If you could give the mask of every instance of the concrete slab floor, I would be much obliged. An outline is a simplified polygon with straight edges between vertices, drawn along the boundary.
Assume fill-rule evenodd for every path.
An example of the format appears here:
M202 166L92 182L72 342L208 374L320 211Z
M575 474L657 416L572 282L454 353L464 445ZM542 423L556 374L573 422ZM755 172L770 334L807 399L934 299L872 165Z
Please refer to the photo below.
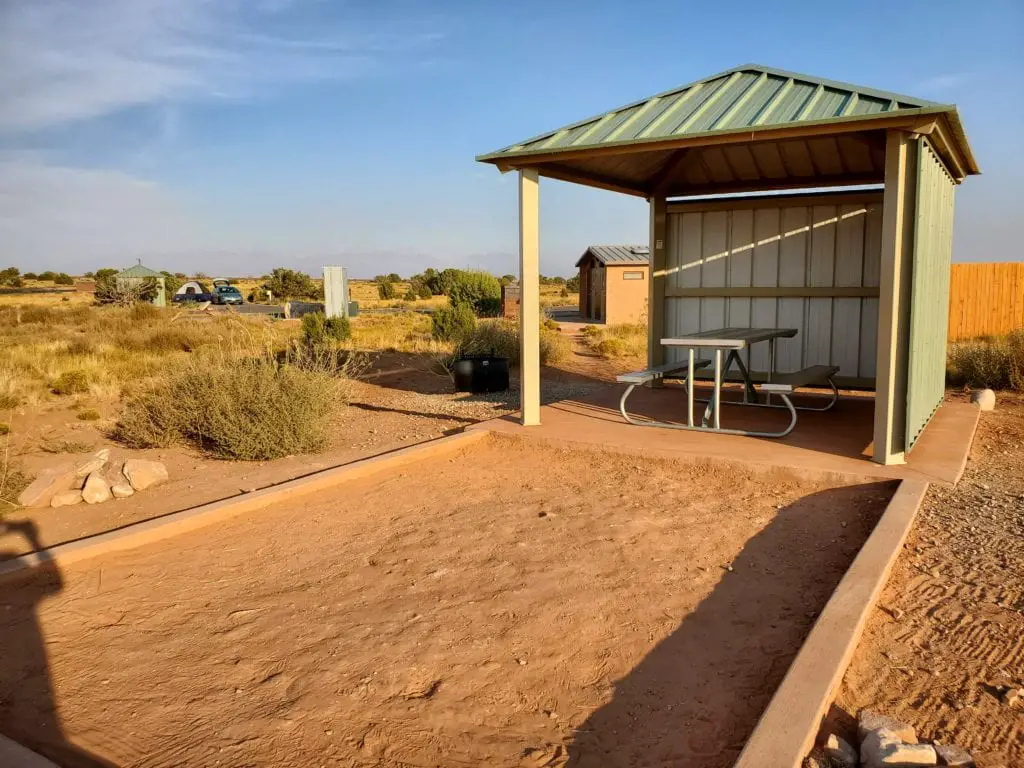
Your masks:
M785 438L771 439L636 426L624 422L617 408L623 387L611 386L579 400L560 401L541 408L541 425L525 428L518 423L518 414L478 423L469 429L484 429L521 436L659 456L705 458L739 461L817 472L833 472L883 478L906 478L948 485L956 484L963 472L978 421L978 409L971 404L948 402L940 407L903 465L883 466L870 461L873 424L873 397L861 394L844 395L831 412L800 412L795 430ZM638 388L627 402L631 415L672 423L685 423L685 390L671 385L656 389ZM745 407L724 403L721 426L751 429L779 429L788 422L788 411ZM794 400L807 402L819 395L800 393ZM738 399L739 391L733 387L722 397ZM697 397L708 397L709 387L697 387Z

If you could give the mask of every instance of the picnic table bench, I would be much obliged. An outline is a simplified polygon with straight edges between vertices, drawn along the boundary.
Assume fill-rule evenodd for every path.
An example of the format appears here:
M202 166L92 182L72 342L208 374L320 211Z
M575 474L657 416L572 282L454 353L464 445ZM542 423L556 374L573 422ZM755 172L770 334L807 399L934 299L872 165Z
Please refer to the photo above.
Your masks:
M619 402L620 413L628 423L640 426L652 426L775 438L786 436L795 428L798 410L827 411L838 402L838 391L833 378L840 368L829 365L813 365L791 373L775 374L775 341L779 338L793 338L797 329L765 328L756 329L724 328L702 332L689 337L661 339L664 346L684 348L688 351L685 359L618 376L617 381L628 385ZM666 378L683 378L675 375L685 371L687 402L687 424L634 419L627 410L625 403L637 386ZM743 399L731 404L769 408L786 408L790 414L790 423L782 431L768 432L723 428L720 422L722 381L724 376L735 363L743 383ZM769 343L769 366L765 382L755 384L739 353L749 349L750 345L762 341ZM796 406L790 398L795 389L812 385L828 385L832 391L831 399L823 406ZM694 398L694 372L714 365L712 397L706 400ZM694 402L708 403L700 423L695 425ZM713 360L695 358L696 349L713 351ZM783 400L781 405L770 403L773 395ZM764 395L763 403L758 397L759 393ZM723 368L723 351L726 356Z

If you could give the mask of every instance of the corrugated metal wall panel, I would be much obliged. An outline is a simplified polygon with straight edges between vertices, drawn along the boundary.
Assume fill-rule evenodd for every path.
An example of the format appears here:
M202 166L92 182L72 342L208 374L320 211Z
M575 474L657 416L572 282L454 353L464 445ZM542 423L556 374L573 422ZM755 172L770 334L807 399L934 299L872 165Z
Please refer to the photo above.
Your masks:
M783 196L776 205L763 201L753 204L737 200L736 208L724 209L719 202L702 211L699 203L668 214L666 251L667 287L664 336L679 336L720 327L793 327L799 332L793 340L780 340L777 346L777 371L786 372L817 364L837 364L843 377L870 381L875 375L878 299L870 296L764 296L757 293L766 289L822 290L877 287L880 252L870 253L869 248L880 249L881 195L866 196L852 202L850 197L822 195L798 200ZM751 368L762 374L769 366L766 343L751 349ZM730 296L671 296L674 290L730 291ZM668 357L676 359L677 351L667 350Z
M916 201L914 220L914 242L911 281L910 332L907 384L906 449L910 450L942 401L944 394L954 191L955 183L927 138L918 139Z

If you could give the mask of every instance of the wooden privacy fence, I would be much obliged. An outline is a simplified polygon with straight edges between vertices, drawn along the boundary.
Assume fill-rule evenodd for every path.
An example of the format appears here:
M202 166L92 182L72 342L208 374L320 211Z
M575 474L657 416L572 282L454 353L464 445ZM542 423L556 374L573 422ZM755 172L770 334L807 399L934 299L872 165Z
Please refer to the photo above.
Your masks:
M1016 329L1024 328L1024 263L1005 262L1001 263L960 263L952 265L950 291L948 339L954 341L989 335L1001 335Z

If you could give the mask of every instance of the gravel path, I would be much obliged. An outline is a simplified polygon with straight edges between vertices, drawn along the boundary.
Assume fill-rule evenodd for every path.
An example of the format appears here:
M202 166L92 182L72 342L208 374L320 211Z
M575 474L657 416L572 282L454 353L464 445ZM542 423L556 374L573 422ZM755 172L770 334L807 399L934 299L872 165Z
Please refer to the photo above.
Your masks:
M921 737L959 744L974 753L980 768L1024 765L1024 706L1008 704L1007 691L1024 687L1024 397L1003 395L996 413L983 414L967 470L956 489L931 487L914 529L849 670L837 703L848 716L862 707L878 709L913 724Z

